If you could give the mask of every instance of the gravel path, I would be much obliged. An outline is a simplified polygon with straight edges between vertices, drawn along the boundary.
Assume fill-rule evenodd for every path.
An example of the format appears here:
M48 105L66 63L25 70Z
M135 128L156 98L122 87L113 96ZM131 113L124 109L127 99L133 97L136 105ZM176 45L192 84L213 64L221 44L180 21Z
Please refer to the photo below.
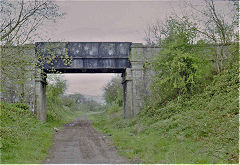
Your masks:
M119 156L114 146L112 145L110 140L105 136L99 133L91 126L91 122L84 117L78 117L72 122L64 126L63 130L61 130L56 133L54 142L52 147L49 152L49 157L45 160L44 164L62 164L66 163L71 164L92 164L92 163L96 164L103 163L108 164L106 163L117 164L128 163L127 159Z

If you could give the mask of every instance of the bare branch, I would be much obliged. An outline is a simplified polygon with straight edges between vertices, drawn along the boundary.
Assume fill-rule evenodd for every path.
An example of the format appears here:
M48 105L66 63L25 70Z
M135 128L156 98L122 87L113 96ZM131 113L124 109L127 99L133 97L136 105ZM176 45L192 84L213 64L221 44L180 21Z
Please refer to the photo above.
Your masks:
M26 42L26 36L30 37L31 33L35 31L32 27L36 28L39 27L41 23L45 20L53 20L58 17L63 15L59 13L58 6L50 0L34 1L28 1L20 0L22 1L18 3L17 2L18 6L16 6L16 2L8 0L6 0L2 4L6 6L7 12L5 12L5 18L1 20L0 21L0 26L1 26L0 30L1 36L0 34L0 39L2 42L10 42L16 41L17 44L16 40L22 38L21 40ZM16 9L19 9L19 14L15 17L13 17L14 13ZM26 28L30 32L24 32ZM9 4L11 4L10 6L9 8ZM33 25L30 23L31 21ZM13 6L15 5L16 7ZM35 20L37 21L32 21Z

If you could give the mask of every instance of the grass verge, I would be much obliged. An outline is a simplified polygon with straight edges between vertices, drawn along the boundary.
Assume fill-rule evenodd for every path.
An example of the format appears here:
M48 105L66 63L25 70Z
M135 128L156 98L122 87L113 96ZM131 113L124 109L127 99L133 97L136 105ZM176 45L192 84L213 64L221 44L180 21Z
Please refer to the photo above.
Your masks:
M68 111L59 110L57 115L54 116L62 116L62 119L57 120L49 117L54 113L49 112L48 116L50 121L44 123L36 119L33 115L28 109L28 107L24 104L11 104L2 102L0 107L1 117L1 163L8 164L14 164L18 163L23 164L41 163L45 159L48 154L48 150L51 146L53 141L54 133L53 127L61 127L65 123L70 121L76 116L81 114L79 114Z
M94 128L105 134L111 134L112 139L121 154L127 157L134 162L135 159L139 159L143 163L202 163L239 163L239 146L238 142L239 136L239 100L238 89L239 85L238 72L238 66L234 68L227 70L216 76L211 84L201 93L191 96L183 97L170 101L166 105L157 107L147 106L133 119L123 120L122 117L121 107L111 106L104 114L94 114L88 118L92 120Z

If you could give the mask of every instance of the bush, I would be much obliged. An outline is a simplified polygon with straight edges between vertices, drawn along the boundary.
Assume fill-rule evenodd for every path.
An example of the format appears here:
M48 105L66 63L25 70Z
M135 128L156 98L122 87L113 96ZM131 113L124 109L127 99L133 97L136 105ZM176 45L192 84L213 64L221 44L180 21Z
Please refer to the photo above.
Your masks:
M18 163L40 163L47 155L47 151L51 144L52 132L52 126L43 123L35 118L33 114L28 110L26 105L21 103L11 104L2 102L0 106L1 114L0 119L1 117L1 163L13 164Z
M106 134L110 134L120 153L128 157L133 160L140 159L144 163L166 163L170 164L183 163L187 164L212 163L239 163L239 158L238 142L239 136L239 100L238 89L239 85L238 72L238 60L218 75L215 75L212 82L207 85L200 93L193 94L189 96L184 95L169 101L164 105L157 106L153 107L152 104L148 104L134 119L122 119L120 108L115 105L108 107L106 113L100 114L96 114L93 118L93 125Z
M119 105L120 107L122 104L122 86L121 81L122 81L120 77L116 77L114 78L105 86L104 91L104 97L107 103L110 104L115 103Z
M29 110L29 108L27 104L23 103L17 103L14 105L18 108L26 110Z
M166 34L167 36L162 42L162 46L163 48L158 56L157 55L150 65L155 72L156 72L156 76L153 81L152 88L154 98L157 98L153 101L160 103L164 103L181 95L186 94L190 94L195 91L195 89L201 87L200 83L203 83L211 74L213 68L208 57L209 56L204 55L206 47L203 47L204 43L203 41L199 41L197 44L193 45L193 42L197 39L196 30L193 25L189 22L187 18L180 20L181 21L171 18L167 21L167 25L166 27L172 29Z

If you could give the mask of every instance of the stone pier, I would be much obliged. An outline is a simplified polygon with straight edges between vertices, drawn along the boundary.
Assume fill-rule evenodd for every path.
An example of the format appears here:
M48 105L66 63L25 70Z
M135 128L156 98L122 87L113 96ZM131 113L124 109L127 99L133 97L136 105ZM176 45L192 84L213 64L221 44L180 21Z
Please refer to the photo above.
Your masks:
M145 101L150 94L151 79L154 74L154 73L147 65L147 63L151 61L154 57L152 57L160 52L160 48L158 47L148 47L144 46L141 44L136 44L136 43L131 45L131 54L129 58L131 64L131 68L127 68L125 72L125 73L122 74L123 94L123 112L124 110L123 117L126 118L131 118L135 116L141 109L144 105Z
M134 116L134 112L133 108L134 104L133 103L133 87L132 70L129 68L127 68L125 72L125 73L122 74L122 79L123 95L123 118L130 118Z
M42 121L46 121L47 119L47 110L46 103L47 105L46 92L46 86L47 84L46 79L47 75L43 73L42 72L41 70L37 70L35 78L35 109L34 111L36 115L37 119L38 119Z

